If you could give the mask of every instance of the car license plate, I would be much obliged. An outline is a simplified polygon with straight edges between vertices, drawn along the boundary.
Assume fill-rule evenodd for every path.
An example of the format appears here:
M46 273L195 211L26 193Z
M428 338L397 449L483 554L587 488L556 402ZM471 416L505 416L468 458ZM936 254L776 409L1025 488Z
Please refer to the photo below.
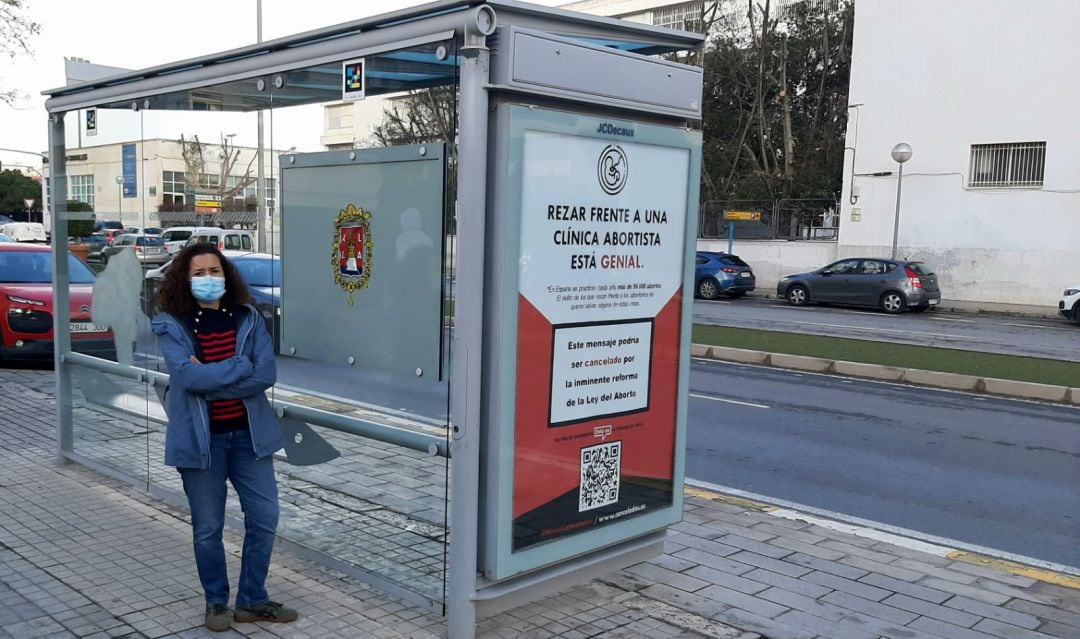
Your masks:
M739 275L743 278L749 278L753 275L751 273L747 272L743 272Z
M939 301L941 301L936 299L933 299L929 300L929 305L935 305L939 304Z
M109 330L107 326L102 326L87 322L72 322L70 326L70 331L73 333L99 333L106 332Z

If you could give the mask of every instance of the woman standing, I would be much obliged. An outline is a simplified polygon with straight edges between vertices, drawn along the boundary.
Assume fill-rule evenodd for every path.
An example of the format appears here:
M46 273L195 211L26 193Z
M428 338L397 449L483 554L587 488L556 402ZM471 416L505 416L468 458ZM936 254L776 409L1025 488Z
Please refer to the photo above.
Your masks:
M166 399L168 419L164 463L178 468L191 510L195 559L206 602L206 627L214 632L230 629L229 586L223 532L228 479L239 497L244 514L245 530L240 576L232 619L239 623L259 621L289 622L298 618L297 612L269 599L265 586L279 515L278 495L272 455L285 444L265 391L276 382L276 365L272 340L259 313L251 306L246 286L233 265L211 244L194 244L175 256L156 298L162 312L151 322L171 379Z

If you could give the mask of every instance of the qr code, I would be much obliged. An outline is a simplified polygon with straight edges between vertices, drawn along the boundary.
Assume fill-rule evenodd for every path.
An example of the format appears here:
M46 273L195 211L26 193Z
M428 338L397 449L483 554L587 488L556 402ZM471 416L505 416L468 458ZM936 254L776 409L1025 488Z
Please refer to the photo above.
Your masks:
M579 507L579 513L616 503L619 498L619 490L621 471L621 441L615 441L581 449Z

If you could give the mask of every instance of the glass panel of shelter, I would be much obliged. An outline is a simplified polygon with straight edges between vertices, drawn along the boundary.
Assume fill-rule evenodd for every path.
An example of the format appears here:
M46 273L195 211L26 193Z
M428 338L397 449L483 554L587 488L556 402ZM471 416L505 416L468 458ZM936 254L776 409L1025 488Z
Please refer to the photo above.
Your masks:
M129 367L115 375L75 366L76 450L109 470L183 500L178 475L164 464L166 370L151 319L161 311L157 291L170 266L149 258L150 243L168 258L189 242L215 242L239 270L279 355L277 383L269 392L288 442L276 456L282 511L279 534L286 540L317 552L352 574L370 576L409 599L440 610L444 599L448 474L448 404L453 272L453 157L456 134L457 58L454 42L445 42L223 84L105 105L98 109L99 127L117 126L107 139L117 157L104 162L102 181L119 176L117 201L127 210L103 211L102 219L157 233L157 241L144 240L141 259L134 246L100 259L122 275L124 299L114 309L133 323ZM344 78L354 71L368 100L346 102ZM419 130L412 113L432 113ZM229 512L239 519L239 504L230 501Z
M146 352L138 346L149 325L139 311L143 293L144 263L153 250L142 231L148 225L147 210L148 198L141 152L142 113L129 107L124 109L85 109L64 114L64 170L57 161L51 165L67 176L65 189L61 175L49 175L49 198L63 198L67 224L60 236L52 238L68 267L65 273L50 262L55 285L67 288L69 307L53 309L71 329L71 351L77 355L62 370L71 377L70 393L58 396L71 433L70 453L98 469L144 484L149 481L147 447L153 431L150 388L136 377L135 369L146 367ZM123 368L103 370L114 361ZM96 358L80 362L79 357Z
M280 472L283 500L282 535L330 558L354 574L370 574L405 598L439 609L443 605L448 506L448 394L452 258L452 159L456 128L457 60L453 42L442 43L313 66L268 77L272 106L266 117L277 207L269 211L268 250L281 265L281 290L276 338L280 350L278 398L287 411L282 425L289 439L288 454L299 462ZM413 438L407 446L349 433L356 424ZM328 412L347 418L342 425L307 419ZM438 117L411 121L422 108Z

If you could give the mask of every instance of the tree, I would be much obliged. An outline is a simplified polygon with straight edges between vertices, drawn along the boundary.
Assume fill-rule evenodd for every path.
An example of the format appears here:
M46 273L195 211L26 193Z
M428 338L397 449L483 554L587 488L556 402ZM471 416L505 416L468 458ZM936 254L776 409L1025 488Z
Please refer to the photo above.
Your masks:
M94 232L96 224L95 217L87 219L68 220L67 232L69 237L78 238L84 238L89 236ZM66 204L68 212L92 212L93 208L88 204L81 201L72 200L68 200Z
M411 91L403 97L391 99L390 106L384 109L383 122L373 128L372 134L375 141L379 146L388 146L429 143L442 141L451 142L456 138L456 113L457 105L456 86L449 85Z
M0 0L0 55L13 59L19 55L32 53L29 44L31 38L40 32L40 25L29 18L23 12L25 8L23 0ZM23 95L16 89L5 89L0 86L0 103L12 104Z
M25 199L34 199L34 204L31 210L36 213L42 211L42 193L41 184L37 181L16 170L3 170L0 174L0 213L26 212Z
M255 201L241 196L246 188L257 180L252 174L252 167L258 155L253 155L243 173L238 175L234 173L241 154L229 137L222 135L217 150L201 142L196 134L187 140L182 134L180 141L182 156L185 162L185 169L184 179L187 191L199 196L211 196L222 203L223 209L238 210L255 210ZM176 205L164 204L158 207L159 211L176 210ZM207 155L211 156L210 166L216 166L216 173L208 172ZM182 210L194 210L194 202L185 202ZM229 185L229 177L238 177L234 185Z
M704 56L703 198L712 199L837 198L841 189L850 68L853 4L848 0L841 0L839 12L830 10L831 2L788 4L782 23L774 14L771 0L747 0L743 13L728 11L729 20L718 20Z

